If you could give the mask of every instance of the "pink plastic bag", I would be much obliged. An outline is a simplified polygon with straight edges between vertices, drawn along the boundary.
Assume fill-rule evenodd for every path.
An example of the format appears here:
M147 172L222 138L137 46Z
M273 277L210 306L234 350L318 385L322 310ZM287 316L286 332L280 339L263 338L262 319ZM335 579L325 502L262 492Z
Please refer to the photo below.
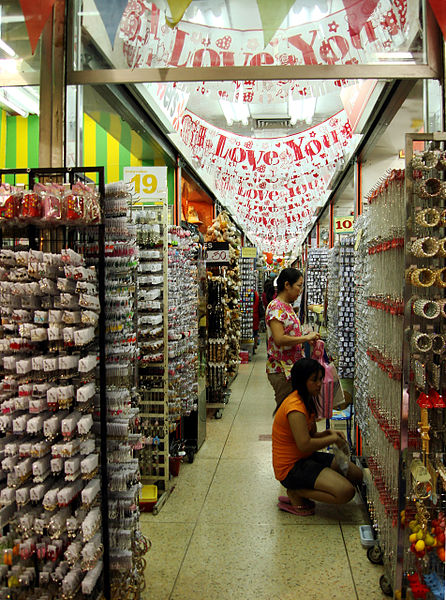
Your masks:
M333 404L335 395L340 387L340 384L335 365L332 363L328 363L325 357L324 344L323 340L318 340L314 343L311 358L318 361L325 369L325 374L320 395L316 400L317 419L330 419L333 414Z

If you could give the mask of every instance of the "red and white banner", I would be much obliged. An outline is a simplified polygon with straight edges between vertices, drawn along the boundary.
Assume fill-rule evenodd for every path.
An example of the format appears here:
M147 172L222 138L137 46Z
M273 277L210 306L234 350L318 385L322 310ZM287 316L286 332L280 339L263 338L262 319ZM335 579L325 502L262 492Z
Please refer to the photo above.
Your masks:
M198 171L203 170L212 177L218 197L227 205L247 231L255 230L264 240L258 242L262 249L271 244L277 249L277 244L283 245L303 231L314 211L314 204L321 199L334 172L349 153L352 141L352 130L344 110L320 124L294 135L278 138L250 138L233 134L215 127L187 110L182 118L173 124L180 134L191 162Z
M147 0L130 0L124 13L119 34L123 42L123 50L127 63L131 68L152 67L250 66L273 65L361 64L376 60L376 53L395 50L406 42L405 33L407 0L349 0L348 11L349 16L356 10L362 14L365 5L377 5L366 20L359 20L360 32L351 29L346 9L337 11L315 22L309 22L293 27L279 30L267 46L263 48L263 33L262 29L240 30L226 29L182 21L173 30L165 24L165 13Z

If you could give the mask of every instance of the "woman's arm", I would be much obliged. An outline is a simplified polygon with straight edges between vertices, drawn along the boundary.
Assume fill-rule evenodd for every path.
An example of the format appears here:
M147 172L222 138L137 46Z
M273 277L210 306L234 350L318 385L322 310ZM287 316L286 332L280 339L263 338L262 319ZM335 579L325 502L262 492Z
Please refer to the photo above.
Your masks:
M322 449L330 445L337 443L341 438L336 433L329 430L329 434L322 437L311 437L307 424L306 418L304 414L297 411L293 411L288 414L288 419L293 436L294 439L299 450L304 453L312 453Z
M285 335L284 330L283 324L276 319L272 319L269 324L275 344L280 347L283 346L289 346L301 344L312 341L319 338L319 334L315 332L311 332L304 336L297 337L295 336Z

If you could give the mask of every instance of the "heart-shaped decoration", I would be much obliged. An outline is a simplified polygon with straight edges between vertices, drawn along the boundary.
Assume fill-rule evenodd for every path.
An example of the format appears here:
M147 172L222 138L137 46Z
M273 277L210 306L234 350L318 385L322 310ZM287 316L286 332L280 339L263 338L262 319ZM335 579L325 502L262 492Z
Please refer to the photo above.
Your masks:
M227 35L222 38L217 39L216 42L216 46L221 49L224 50L228 50L230 47L232 40L231 36Z

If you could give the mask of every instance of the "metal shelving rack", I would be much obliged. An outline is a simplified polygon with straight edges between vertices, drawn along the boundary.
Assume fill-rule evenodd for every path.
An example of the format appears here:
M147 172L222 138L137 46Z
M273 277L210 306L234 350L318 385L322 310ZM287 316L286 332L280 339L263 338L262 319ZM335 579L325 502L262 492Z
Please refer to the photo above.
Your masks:
M149 444L140 454L141 475L143 483L155 483L161 487L164 492L168 493L169 477L169 390L168 369L169 365L168 354L168 210L167 197L155 205L133 205L132 210L137 223L138 213L156 213L156 218L152 223L162 229L160 240L162 244L162 321L163 358L161 362L153 363L143 363L144 353L140 352L140 362L138 370L139 391L141 396L139 415L141 419L143 432L148 439L156 440L156 444ZM141 326L138 324L138 345L141 344ZM138 308L138 323L143 315L143 311ZM157 460L154 473L153 468L154 453ZM138 284L138 290L143 290L142 285Z
M0 182L4 177L9 176L15 179L19 174L28 176L29 190L38 181L57 181L63 183L68 182L71 186L77 181L85 181L87 175L97 177L100 202L101 217L97 224L69 224L59 225L55 223L30 224L25 227L16 228L11 224L9 235L20 234L26 231L29 239L29 248L35 248L37 235L41 232L40 243L44 250L59 251L75 240L77 231L90 231L94 230L97 241L97 255L96 260L98 280L98 293L100 306L97 341L99 352L99 370L97 382L99 389L100 466L101 494L100 504L101 510L101 529L103 549L102 560L103 564L101 586L95 585L91 598L110 600L111 596L110 581L110 567L109 554L110 550L109 537L108 477L107 470L107 415L105 381L106 377L105 356L105 272L104 249L105 230L103 216L103 205L105 189L104 167L74 167L70 168L5 169L0 169ZM2 519L1 526L5 527L8 523L6 519ZM3 242L3 233L7 225L3 224L1 242Z

